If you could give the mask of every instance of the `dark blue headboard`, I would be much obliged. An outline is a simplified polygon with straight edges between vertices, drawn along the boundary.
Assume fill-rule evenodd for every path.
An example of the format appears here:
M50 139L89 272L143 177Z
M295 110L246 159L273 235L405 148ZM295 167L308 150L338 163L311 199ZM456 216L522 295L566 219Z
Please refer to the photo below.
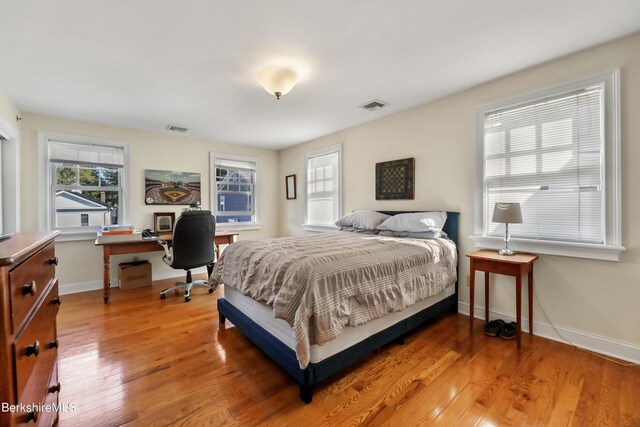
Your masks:
M447 211L447 219L443 228L443 230L454 243L458 244L459 213L460 212L451 212ZM408 213L425 212L423 211L377 211L387 215L395 215L399 214Z

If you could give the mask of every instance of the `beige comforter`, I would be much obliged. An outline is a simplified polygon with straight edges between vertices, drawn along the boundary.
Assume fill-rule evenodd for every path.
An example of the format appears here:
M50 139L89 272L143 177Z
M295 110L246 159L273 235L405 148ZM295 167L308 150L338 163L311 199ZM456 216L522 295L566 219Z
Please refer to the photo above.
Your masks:
M360 325L391 312L400 311L416 302L437 294L456 282L457 254L455 244L447 239L421 239L395 238L347 232L335 232L309 236L236 242L227 247L211 274L210 283L215 286L221 283L234 288L246 295L273 308L274 317L282 319L291 325L295 333L296 353L302 369L308 365L310 345L321 345L337 337L345 327Z

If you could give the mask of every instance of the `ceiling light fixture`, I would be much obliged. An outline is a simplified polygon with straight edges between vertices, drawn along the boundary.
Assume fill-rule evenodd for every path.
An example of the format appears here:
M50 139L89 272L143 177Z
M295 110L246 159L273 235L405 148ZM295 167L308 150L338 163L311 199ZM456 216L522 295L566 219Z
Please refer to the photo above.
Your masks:
M286 68L272 66L260 70L256 75L257 82L269 93L276 96L279 101L281 96L286 94L295 86L299 79L298 74L293 70Z

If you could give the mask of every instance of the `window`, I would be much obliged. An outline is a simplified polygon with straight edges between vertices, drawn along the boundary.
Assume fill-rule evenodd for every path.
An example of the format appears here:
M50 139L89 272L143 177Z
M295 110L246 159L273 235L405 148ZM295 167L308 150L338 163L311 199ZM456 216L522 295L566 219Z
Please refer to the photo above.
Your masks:
M104 224L126 224L128 220L128 213L126 209L126 177L125 168L127 147L125 143L62 135L41 134L40 143L40 159L45 164L41 171L42 202L41 229L60 229L65 235L81 238L91 238Z
M311 230L318 228L333 227L335 222L340 217L341 209L340 205L341 189L341 145L328 148L306 154L306 199L305 228Z
M476 208L476 243L480 246L500 247L505 225L491 222L495 202L519 202L522 208L523 223L509 225L513 248L552 254L616 260L622 248L620 240L619 179L617 175L619 151L617 108L617 72L578 81L564 86L478 108L480 172L479 204Z
M257 213L257 184L258 160L253 158L211 153L211 175L213 179L211 200L215 201L213 209L216 217L217 224L223 228L254 226L258 224Z

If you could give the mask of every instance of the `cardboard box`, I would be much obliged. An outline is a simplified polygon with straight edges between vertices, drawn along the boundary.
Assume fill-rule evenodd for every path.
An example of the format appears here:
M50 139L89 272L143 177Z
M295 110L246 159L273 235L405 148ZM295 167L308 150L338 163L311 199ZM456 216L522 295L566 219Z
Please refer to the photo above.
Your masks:
M151 263L145 260L146 261L139 261L123 263L119 264L119 285L120 289L125 290L151 286L152 278L152 272Z

